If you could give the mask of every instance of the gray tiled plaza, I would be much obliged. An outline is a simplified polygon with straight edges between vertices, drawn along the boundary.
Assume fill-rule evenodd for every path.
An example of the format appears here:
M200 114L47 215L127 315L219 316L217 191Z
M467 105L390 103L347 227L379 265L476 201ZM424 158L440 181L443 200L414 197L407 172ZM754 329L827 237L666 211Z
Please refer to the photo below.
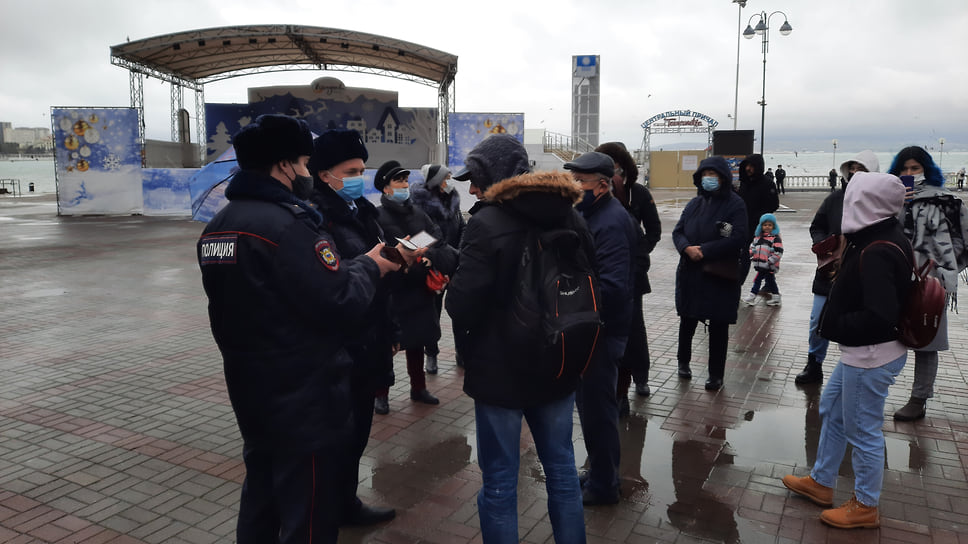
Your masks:
M203 225L188 220L135 217L57 218L54 200L38 197L0 198L0 543L231 543L243 470L239 436L224 387L220 358L211 336L193 245ZM622 421L622 502L617 506L588 508L585 513L589 542L968 542L968 399L965 368L968 316L950 315L951 350L942 353L935 399L928 401L928 418L915 424L896 423L888 416L909 397L913 360L891 390L886 409L887 463L881 529L847 532L826 528L817 519L820 508L789 494L777 479L785 473L804 473L812 463L819 434L818 387L798 388L792 381L806 359L806 330L812 298L809 291L814 264L806 227L825 192L788 193L780 200L790 210L777 213L786 250L778 280L784 298L782 308L741 306L739 322L731 328L725 387L718 394L704 391L707 337L697 332L692 382L676 378L677 319L673 302L676 257L669 234L692 190L656 190L665 234L653 255L652 292L644 303L652 358L652 397L632 399L632 415ZM398 519L377 527L342 531L340 543L481 542L475 505L481 477L475 462L473 403L461 392L462 372L454 366L453 340L444 332L440 374L428 377L428 388L442 400L438 407L411 403L402 356L396 361L398 383L391 391L389 416L375 416L370 445L363 459L360 493L364 500L397 507ZM528 543L552 542L540 465L528 434L522 439L519 502L521 538ZM847 500L852 484L849 463L843 465L835 501ZM575 448L580 463L586 458L576 417ZM824 368L828 374L837 351L833 347Z

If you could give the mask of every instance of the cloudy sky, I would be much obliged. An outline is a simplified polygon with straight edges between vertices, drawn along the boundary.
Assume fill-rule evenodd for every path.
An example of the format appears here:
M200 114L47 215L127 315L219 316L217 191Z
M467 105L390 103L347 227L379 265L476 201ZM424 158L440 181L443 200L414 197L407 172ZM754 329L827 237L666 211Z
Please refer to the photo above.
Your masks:
M0 0L0 120L19 126L49 126L49 106L128 106L128 71L109 64L110 45L185 30L246 24L295 24L362 31L418 43L458 55L457 112L524 112L526 127L570 133L571 55L601 55L601 140L620 140L637 149L642 141L641 122L658 113L678 109L700 111L719 121L721 128L731 129L736 79L738 7L729 0L490 0L483 2L412 0L303 1L299 0L91 0L87 2L47 0ZM943 136L946 150L968 150L968 4L962 0L750 0L742 12L742 28L761 11L785 11L794 30L788 37L778 34L783 15L772 16L766 80L766 149L780 151L829 149L835 137L843 151L872 148L889 152L911 143L935 147ZM398 90L401 106L435 107L436 89L394 79L348 73L310 71L249 76L206 85L207 102L245 102L248 86L307 84L324 74L339 78L348 85ZM741 39L738 128L759 130L762 65L761 38ZM148 78L144 83L148 138L169 139L169 86ZM683 136L668 136L669 145Z

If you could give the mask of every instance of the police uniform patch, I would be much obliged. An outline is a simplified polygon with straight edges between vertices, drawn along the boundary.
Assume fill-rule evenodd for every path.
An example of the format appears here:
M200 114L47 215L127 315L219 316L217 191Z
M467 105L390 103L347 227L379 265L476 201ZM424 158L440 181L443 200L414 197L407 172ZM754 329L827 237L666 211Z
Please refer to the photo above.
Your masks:
M329 242L326 240L319 240L315 246L315 250L318 257L324 266L333 271L337 271L339 268L339 260L335 252L331 248Z
M218 235L206 236L201 239L198 245L199 257L199 261L201 265L225 264L236 264L237 260L238 234L233 234L229 235Z

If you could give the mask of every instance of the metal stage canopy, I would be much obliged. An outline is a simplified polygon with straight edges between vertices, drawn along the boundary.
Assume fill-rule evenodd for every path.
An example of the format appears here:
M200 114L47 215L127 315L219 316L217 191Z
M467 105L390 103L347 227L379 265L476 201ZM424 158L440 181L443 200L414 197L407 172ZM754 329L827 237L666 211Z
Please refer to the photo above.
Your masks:
M439 99L438 143L447 135L447 112L454 111L454 80L457 69L457 56L413 43L382 36L340 29L290 25L251 25L192 30L131 41L111 47L111 63L129 70L130 78L131 106L143 110L143 76L153 77L172 84L171 100L172 139L179 142L178 111L182 109L182 89L187 88L196 92L196 119L200 140L204 134L204 83L259 73L302 70L347 71L387 76L436 87ZM142 115L141 137L143 143L144 131Z

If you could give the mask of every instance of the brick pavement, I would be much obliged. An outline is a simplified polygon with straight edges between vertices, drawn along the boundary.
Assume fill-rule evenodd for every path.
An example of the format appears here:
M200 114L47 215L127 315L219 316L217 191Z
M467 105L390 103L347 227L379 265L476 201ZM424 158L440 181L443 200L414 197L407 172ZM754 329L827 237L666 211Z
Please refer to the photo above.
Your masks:
M56 218L54 202L40 198L0 199L0 542L145 543L228 543L232 541L243 469L240 442L222 380L220 359L209 331L193 246L202 225L187 220L134 217ZM778 214L787 251L778 281L784 296L781 308L741 307L739 323L732 327L725 388L716 394L703 391L707 336L698 331L691 383L675 377L676 319L673 302L675 255L669 235L689 191L656 190L665 232L653 256L652 292L644 303L653 361L651 398L632 398L632 416L622 421L622 503L585 510L589 542L968 542L966 376L961 366L968 340L965 315L950 315L951 350L941 355L937 392L922 423L898 424L886 418L887 454L881 530L845 532L826 528L815 519L820 508L789 494L776 478L788 472L806 473L819 435L818 388L797 388L791 380L805 359L812 263L806 226L823 193L789 193L782 201L795 211ZM398 519L376 528L343 530L340 543L481 542L475 504L481 477L476 465L472 402L461 391L461 373L453 364L453 339L443 338L440 375L428 377L428 386L442 401L435 407L410 403L403 357L397 359L398 384L391 390L391 415L376 417L361 476L363 500L397 507ZM552 542L540 465L527 433L522 440L519 502L521 537L527 543ZM890 392L888 415L908 398L914 369L911 362ZM835 500L846 500L852 485L849 461L843 468ZM576 417L575 448L580 463L586 458Z

